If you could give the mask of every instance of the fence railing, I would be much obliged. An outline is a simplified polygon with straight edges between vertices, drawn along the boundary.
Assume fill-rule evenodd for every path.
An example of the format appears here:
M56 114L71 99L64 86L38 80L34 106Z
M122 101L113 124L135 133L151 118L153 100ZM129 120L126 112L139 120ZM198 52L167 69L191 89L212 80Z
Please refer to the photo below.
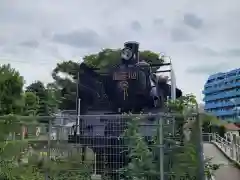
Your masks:
M200 166L204 170L204 163L194 164L189 157L192 151L191 149L195 147L196 156L196 160L202 162L201 151L199 147L200 142L198 137L194 134L200 129L197 124L193 134L191 133L192 144L188 143L189 147L185 147L183 137L179 136L178 121L184 122L184 119L176 120L178 117L172 114L144 114L140 115L101 115L81 116L83 121L80 128L83 133L81 136L75 136L73 124L57 125L52 124L52 116L46 121L47 117L39 117L49 123L21 123L7 126L10 130L5 129L7 133L4 134L8 140L6 148L3 153L6 160L11 160L18 168L23 168L22 172L26 172L29 168L42 166L37 170L41 171L40 175L44 174L45 178L39 178L39 180L46 179L51 179L46 177L53 177L56 179L71 177L77 179L89 179L88 175L93 173L94 175L99 174L103 175L107 170L107 173L122 166L127 167L129 173L138 176L148 177L144 179L153 179L157 176L160 180L170 180L175 179L178 172L179 178L184 179L185 175L192 176L190 179L194 179L204 177L204 172L200 172ZM129 170L131 168L125 164L130 160L125 156L119 155L126 152L135 156L143 156L135 159L135 169L134 171ZM123 132L124 128L129 130L126 138L119 138ZM149 166L154 168L140 172L133 172L140 169L143 165L145 170ZM138 125L134 125L135 121L129 121L139 116ZM70 114L69 119L76 119L76 116ZM198 117L194 113L193 116L198 121ZM28 174L26 179L31 179L30 174ZM138 155L138 153L147 153L142 155ZM142 140L144 136L147 141ZM154 141L152 144L149 138ZM123 144L122 140L127 140ZM145 161L141 159L147 157ZM148 160L153 157L153 161ZM138 152L139 148L143 151Z
M231 141L230 142L228 138L224 138L215 133L204 133L203 136L203 141L206 142L210 142L216 145L221 151L223 153L234 162L240 165L240 144L235 143L233 140ZM230 139L232 139L231 137Z

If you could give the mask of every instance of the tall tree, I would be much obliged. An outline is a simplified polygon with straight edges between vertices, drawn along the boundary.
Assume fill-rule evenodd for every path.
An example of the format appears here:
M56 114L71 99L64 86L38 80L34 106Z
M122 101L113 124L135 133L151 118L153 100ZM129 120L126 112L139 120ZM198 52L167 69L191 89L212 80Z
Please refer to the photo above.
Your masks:
M41 81L37 81L33 83L26 87L26 92L30 92L35 94L38 101L37 109L36 114L40 116L49 116L55 112L56 111L58 102L56 98L57 98L57 90L55 90L53 84L49 84L46 88L45 86Z
M25 92L24 95L24 115L37 115L37 113L39 106L39 97L33 92Z
M36 94L36 95L39 99L39 107L37 113L39 115L49 115L48 111L47 100L47 93L45 87L43 83L39 81L37 81L33 83L26 87L26 92L31 92Z
M13 113L19 113L20 110L21 112L21 108L18 107L22 105L22 97L21 95L23 91L24 80L22 76L21 77L18 71L17 71L8 64L6 65L4 65L0 66L0 115L3 115Z

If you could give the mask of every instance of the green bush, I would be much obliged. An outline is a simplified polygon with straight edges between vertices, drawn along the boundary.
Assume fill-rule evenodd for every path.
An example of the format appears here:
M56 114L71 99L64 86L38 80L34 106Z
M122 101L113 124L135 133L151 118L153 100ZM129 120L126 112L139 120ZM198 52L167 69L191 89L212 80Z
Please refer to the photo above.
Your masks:
M18 116L8 115L10 116L5 116L0 119L0 167L1 171L0 175L0 179L9 180L44 180L46 175L50 176L53 179L61 180L62 179L89 179L92 171L93 161L93 155L89 156L88 162L81 162L80 159L81 155L76 153L72 156L60 158L48 159L48 157L40 155L40 152L43 147L47 145L47 141L40 141L31 139L19 140L6 140L9 136L9 134L13 133L17 134L21 133L22 124L28 127L29 133L34 135L35 129L39 124L29 120L30 118L25 118L24 122L20 122L24 119L22 117L21 120ZM33 148L29 148L31 143ZM30 122L25 122L28 120Z
M1 158L2 162L1 167L2 178L3 177L7 180L39 180L43 179L47 175L54 179L58 180L65 179L75 179L73 178L81 179L85 179L83 180L89 179L92 172L93 162L93 155L90 151L85 162L81 162L81 154L75 153L71 156L66 157L54 156L57 158L48 159L47 155L41 155L39 149L34 149L31 151L27 151L27 147L29 147L29 141L10 141L5 147L4 153L2 151Z
M124 137L126 140L126 144L129 148L128 150L129 154L128 155L131 160L129 164L120 170L120 174L125 178L123 179L131 180L136 179L143 180L156 179L162 172L159 171L160 167L160 162L161 158L159 154L160 149L159 145L159 127L154 138L153 136L153 142L151 146L148 146L147 142L143 138L139 131L139 119L133 119L128 122L128 127L124 133ZM169 152L164 154L164 168L165 172L169 173L169 178L173 178L173 177L178 179L184 177L196 177L196 173L198 168L197 155L196 146L193 139L191 142L185 144L181 147L176 147L175 141L165 140L164 145L168 144L169 148L174 148ZM154 124L158 127L160 125ZM169 164L171 161L171 165Z
M202 132L205 133L211 133L211 123L208 121L204 121L202 125Z
M223 139L226 132L226 128L223 126L219 126L218 131L219 136L223 137Z
M191 136L190 141L184 143L183 126L185 122L184 117L187 118L186 113L185 116L180 116L176 118L175 125L175 138L171 140L172 137L168 136L165 137L164 145L171 149L166 154L166 148L164 155L164 167L165 173L169 173L168 179L174 178L175 179L180 179L184 177L192 179L197 178L199 169L202 164L198 161L199 153L198 149L199 137L198 131L199 125L198 121L195 121L192 126L192 132ZM142 180L157 179L160 175L160 161L162 157L159 156L159 128L154 138L153 136L153 142L151 146L146 143L139 132L139 119L133 119L128 121L128 126L124 134L124 138L126 139L126 146L128 146L130 163L126 166L120 170L120 174L124 176L124 179L131 180ZM206 160L204 165L205 169L205 173L208 178L211 175L219 168L219 164L213 164L209 161ZM178 103L176 108L173 108L173 111L181 111L184 109ZM173 143L173 142L179 141L180 147ZM171 101L171 108L174 107L174 103ZM207 128L209 128L209 124L206 124ZM169 129L166 133L170 133Z
M156 175L156 165L155 165L153 153L148 146L147 143L140 133L139 130L139 123L140 119L139 118L135 118L133 119L128 121L128 126L123 135L123 137L126 141L125 142L128 147L128 158L131 160L129 164L125 167L121 169L120 170L120 174L127 180L133 180L137 179L146 180L155 175Z

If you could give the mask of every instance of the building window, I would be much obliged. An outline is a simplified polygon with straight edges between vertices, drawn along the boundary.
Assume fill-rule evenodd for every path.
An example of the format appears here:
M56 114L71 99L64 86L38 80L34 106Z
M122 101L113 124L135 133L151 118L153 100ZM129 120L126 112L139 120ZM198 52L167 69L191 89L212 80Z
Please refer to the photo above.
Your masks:
M219 77L216 79L220 80L223 80L224 78L224 76Z

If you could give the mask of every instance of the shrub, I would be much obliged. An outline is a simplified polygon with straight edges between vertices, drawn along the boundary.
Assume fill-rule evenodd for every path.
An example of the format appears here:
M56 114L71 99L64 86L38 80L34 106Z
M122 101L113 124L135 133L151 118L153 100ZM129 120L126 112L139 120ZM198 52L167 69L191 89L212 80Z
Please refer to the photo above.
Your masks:
M223 139L226 132L226 128L223 126L219 126L218 131L219 136L223 137Z

